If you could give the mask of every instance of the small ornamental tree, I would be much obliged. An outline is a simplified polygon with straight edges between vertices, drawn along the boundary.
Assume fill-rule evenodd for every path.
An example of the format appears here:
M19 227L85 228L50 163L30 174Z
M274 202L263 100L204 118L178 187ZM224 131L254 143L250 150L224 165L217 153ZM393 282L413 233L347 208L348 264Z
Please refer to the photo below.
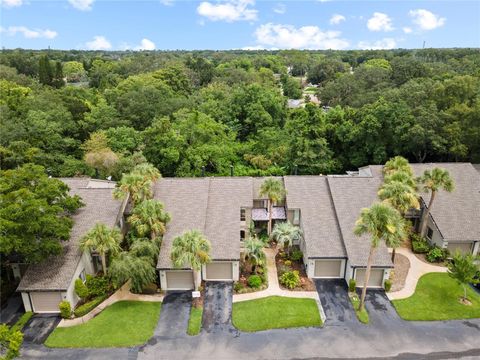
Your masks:
M463 286L464 292L462 299L463 303L467 301L467 288L468 284L475 284L480 282L480 279L476 278L477 273L480 271L479 265L475 264L476 257L471 254L467 254L463 255L457 251L453 257L453 259L448 265L448 275L455 280L461 285Z

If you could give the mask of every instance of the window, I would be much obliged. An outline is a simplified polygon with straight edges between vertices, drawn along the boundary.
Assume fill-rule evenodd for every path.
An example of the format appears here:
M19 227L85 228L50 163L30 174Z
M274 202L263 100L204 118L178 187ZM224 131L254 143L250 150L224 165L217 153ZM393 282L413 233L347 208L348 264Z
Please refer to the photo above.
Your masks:
M85 283L86 279L86 275L85 270L84 268L79 275L79 277L82 281L83 282Z
M246 212L245 208L241 208L240 211L240 219L241 221L245 221L246 219Z
M240 232L240 240L243 241L245 240L245 232L246 231L242 230Z
M433 230L429 227L427 227L427 232L426 237L430 240L432 240L433 232Z
M294 211L293 224L295 225L299 225L300 221L300 213L299 209L295 209Z

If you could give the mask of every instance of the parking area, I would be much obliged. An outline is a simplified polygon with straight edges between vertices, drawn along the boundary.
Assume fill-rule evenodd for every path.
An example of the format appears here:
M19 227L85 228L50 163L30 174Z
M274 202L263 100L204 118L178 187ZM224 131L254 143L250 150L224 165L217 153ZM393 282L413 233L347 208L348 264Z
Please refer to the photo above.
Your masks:
M354 309L348 297L348 288L344 279L314 279L315 283L321 302L326 317L325 326L340 326L358 323Z
M43 344L52 331L56 328L61 319L58 315L52 315L36 314L28 321L24 328L24 342L27 343L39 344Z
M204 309L202 323L203 328L206 332L211 333L219 332L233 329L231 322L232 306L233 282L206 282L205 287Z

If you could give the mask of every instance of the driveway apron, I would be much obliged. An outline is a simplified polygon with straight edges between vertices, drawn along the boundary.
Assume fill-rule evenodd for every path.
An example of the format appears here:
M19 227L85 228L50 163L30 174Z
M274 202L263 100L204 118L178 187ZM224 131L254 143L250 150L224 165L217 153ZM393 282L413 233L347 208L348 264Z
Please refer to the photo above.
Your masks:
M186 292L172 292L167 294L163 301L160 317L154 333L154 337L169 338L174 338L185 337L188 325L192 300L190 291Z
M230 282L207 282L205 286L204 311L203 313L202 324L204 330L209 333L213 333L232 330L234 328L231 324L232 306L233 284Z
M27 343L39 344L43 344L52 331L56 328L61 319L58 315L52 315L36 314L28 321L24 328L24 342Z
M326 317L325 326L347 326L358 323L353 307L348 296L348 287L343 279L315 279L315 283Z

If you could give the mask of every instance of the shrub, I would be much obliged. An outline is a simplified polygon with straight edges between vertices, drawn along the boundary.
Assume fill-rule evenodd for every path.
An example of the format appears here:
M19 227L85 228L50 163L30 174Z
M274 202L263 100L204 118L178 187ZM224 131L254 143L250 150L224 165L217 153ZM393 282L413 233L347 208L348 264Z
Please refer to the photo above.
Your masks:
M80 317L85 315L95 308L96 307L103 301L106 299L106 296L102 296L94 299L82 305L77 307L74 312L75 317Z
M109 283L108 279L102 276L93 277L89 275L87 275L86 285L91 296L96 297L103 296L109 293L111 288L111 284Z
M280 276L289 271L291 271L291 268L287 266L283 265L285 264L280 264L278 267L278 273Z
M356 280L352 278L353 279L350 279L348 284L349 292L355 292L356 288Z
M89 295L89 291L87 287L80 278L78 279L76 279L74 288L77 295L77 296L83 300L85 300Z
M259 288L262 284L262 279L257 275L251 275L248 279L248 285L253 288Z
M5 324L0 324L0 339L1 359L10 360L20 355L19 351L23 340L23 335L20 330L15 330L14 327L10 328Z
M25 312L19 319L11 328L11 331L22 331L22 330L25 325L30 319L33 315L33 312L29 311L30 312Z
M299 285L300 281L299 272L295 270L296 271L290 271L286 272L280 276L280 283L284 286L290 289L293 289Z
M70 302L69 302L65 300L59 303L59 308L61 317L65 319L69 319L71 316L72 311L71 308Z
M264 273L264 268L262 266L258 266L258 264L255 270L256 273L260 275Z
M414 253L427 253L431 248L431 247L427 240L418 234L413 233L412 235L411 233L412 245L412 249Z
M392 284L391 280L390 279L386 279L384 283L384 287L386 292L389 292L391 290Z
M303 258L303 254L302 251L298 250L295 250L290 254L289 259L292 261L299 261Z
M235 282L234 285L234 291L238 293L239 292L245 288L243 284L244 283L239 282Z
M285 266L291 266L292 265L292 261L290 260L285 260L284 263Z
M426 256L427 261L432 262L439 262L444 261L447 257L449 252L445 249L440 248L436 246L433 246L428 252Z
M151 295L156 293L157 291L157 285L154 283L149 283L151 284L147 284L142 290L142 294L149 294Z

